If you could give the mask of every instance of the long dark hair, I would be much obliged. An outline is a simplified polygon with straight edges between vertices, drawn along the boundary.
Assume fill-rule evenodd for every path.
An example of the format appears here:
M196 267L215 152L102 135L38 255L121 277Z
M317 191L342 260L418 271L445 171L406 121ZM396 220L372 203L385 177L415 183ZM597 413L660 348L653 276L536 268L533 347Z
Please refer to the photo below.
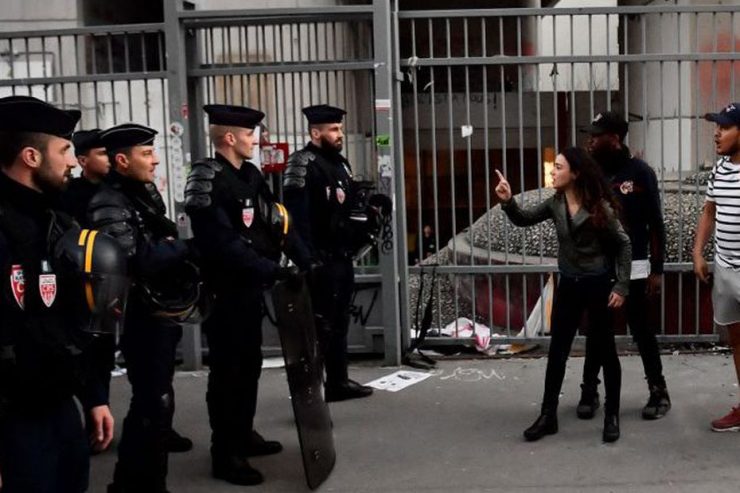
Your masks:
M608 215L604 202L611 207L615 217L619 218L619 204L613 194L604 176L600 167L586 151L577 147L568 147L560 152L568 161L571 171L577 174L574 184L576 192L581 199L583 208L591 215L593 224L599 228L607 227Z

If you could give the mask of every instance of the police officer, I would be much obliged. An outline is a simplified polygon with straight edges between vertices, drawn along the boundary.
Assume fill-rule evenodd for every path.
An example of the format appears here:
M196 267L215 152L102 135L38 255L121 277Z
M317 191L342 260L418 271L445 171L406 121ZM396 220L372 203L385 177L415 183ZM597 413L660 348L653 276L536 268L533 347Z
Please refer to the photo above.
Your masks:
M76 159L82 169L82 173L79 177L71 179L65 191L62 195L62 205L81 225L85 225L88 202L97 191L101 183L110 170L110 162L105 148L100 137L101 133L100 129L76 131L72 136Z
M326 373L325 398L327 402L364 397L372 395L372 389L348 378L347 339L350 316L349 312L354 285L353 253L357 246L358 236L351 223L351 212L357 207L350 164L341 153L343 145L343 116L347 113L342 109L326 105L304 107L303 112L308 121L311 140L304 148L291 155L283 179L285 203L293 218L295 226L313 258L323 265L313 270L311 287L317 334L319 338Z
M626 305L628 324L641 356L649 391L649 398L642 411L642 417L649 420L660 419L670 410L671 403L662 369L660 353L654 328L649 325L647 317L649 300L655 298L661 290L665 247L665 231L656 174L647 163L633 156L624 141L629 125L616 111L605 111L598 114L585 130L589 135L588 150L600 165L622 207L621 218L632 245L632 278ZM577 414L582 419L590 419L599 405L597 389L600 363L594 354L587 354L585 359L581 400L577 408Z
M76 163L72 159L69 138L80 117L80 111L63 111L33 97L13 96L0 99L0 265L2 284L0 291L0 470L3 493L64 491L81 492L88 488L89 450L74 397L79 399L92 424L93 440L101 447L107 446L113 434L113 418L109 410L107 388L96 377L101 373L88 366L85 358L89 335L81 331L84 321L80 307L84 297L77 281L78 272L70 270L58 253L59 239L68 231L74 234L80 232L71 218L58 211L57 192L65 186ZM91 259L94 246L90 244Z
M262 359L261 346L262 339L263 290L278 279L296 278L297 268L280 267L281 249L287 249L292 258L304 268L308 265L307 255L293 238L285 238L284 208L277 203L259 169L250 161L258 136L255 130L265 114L250 108L224 105L206 105L203 110L208 114L210 138L216 150L215 158L202 160L193 164L186 188L186 211L190 215L195 242L202 255L205 277L215 295L215 302L211 316L203 326L208 341L210 369L207 396L207 402L212 434L212 476L234 484L253 485L263 482L263 475L249 464L248 457L278 453L283 449L279 442L266 440L253 429Z
M168 450L174 407L173 379L176 347L182 335L182 327L175 322L159 316L147 290L154 279L171 279L170 273L186 263L191 254L186 242L178 238L176 225L165 216L166 207L154 183L154 173L159 161L153 145L157 131L137 124L123 124L106 130L101 134L102 144L107 149L112 167L100 189L88 203L87 219L89 223L114 237L126 253L133 282L120 344L127 366L127 375L132 387L132 398L128 414L124 421L113 482L108 488L108 492L165 492Z

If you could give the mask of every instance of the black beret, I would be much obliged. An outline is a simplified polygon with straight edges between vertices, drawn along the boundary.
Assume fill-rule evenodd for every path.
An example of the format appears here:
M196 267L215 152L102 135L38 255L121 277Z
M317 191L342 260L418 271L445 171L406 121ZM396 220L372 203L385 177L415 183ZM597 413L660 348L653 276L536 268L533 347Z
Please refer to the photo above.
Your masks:
M39 99L28 96L9 96L0 99L0 130L11 132L31 132L47 134L69 139L81 116L80 110L63 110Z
M324 104L311 106L302 109L302 111L310 124L341 123L343 118L346 113L343 109Z
M102 142L101 135L102 131L99 129L95 129L91 130L83 130L75 132L72 136L72 140L76 155L81 155L86 153L92 149L105 147Z
M114 151L135 146L142 146L153 145L154 139L158 131L145 126L132 123L126 123L108 129L101 132L100 137L102 145L109 151Z
M202 107L209 117L209 124L218 125L234 126L243 128L254 129L266 115L263 112L246 107L228 105L212 104Z

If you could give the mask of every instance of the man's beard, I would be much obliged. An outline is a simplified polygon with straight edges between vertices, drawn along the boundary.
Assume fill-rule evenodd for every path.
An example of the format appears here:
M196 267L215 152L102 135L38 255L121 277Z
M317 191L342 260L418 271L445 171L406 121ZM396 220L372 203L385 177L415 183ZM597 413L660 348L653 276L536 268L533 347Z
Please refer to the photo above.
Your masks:
M70 179L71 171L66 171L64 175L64 179L60 182L54 179L49 166L44 162L42 162L37 170L33 175L32 179L37 188L40 189L43 193L50 194L57 194L66 189Z
M332 151L336 153L340 153L343 147L341 142L339 140L335 143L330 142L329 140L322 136L320 138L321 144L321 148L327 151Z
M614 174L618 170L621 163L624 152L623 149L617 149L604 146L595 149L591 152L592 156L601 167L606 175Z

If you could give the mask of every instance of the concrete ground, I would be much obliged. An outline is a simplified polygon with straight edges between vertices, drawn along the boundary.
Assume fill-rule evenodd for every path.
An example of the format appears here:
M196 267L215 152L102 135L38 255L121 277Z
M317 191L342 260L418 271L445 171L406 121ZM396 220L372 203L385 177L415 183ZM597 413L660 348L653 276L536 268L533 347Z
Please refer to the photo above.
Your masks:
M738 390L730 357L716 354L673 355L663 358L673 404L671 412L660 421L644 422L639 415L647 396L639 356L623 357L622 438L614 444L601 443L602 413L591 421L579 421L575 415L583 358L571 358L560 406L560 432L535 443L524 442L521 433L538 415L546 359L445 360L432 377L397 393L378 391L368 399L331 404L337 455L337 467L318 491L335 492L538 492L737 492L740 488L740 433L711 433L708 421L727 413L738 401ZM260 487L238 487L209 477L209 431L204 398L207 373L179 373L176 378L176 429L194 440L195 446L190 453L170 455L169 487L172 492L307 492L283 369L264 369L256 425L263 436L281 441L286 449L280 454L251 461L267 478ZM90 492L103 492L111 476L116 454L114 450L93 458ZM126 378L114 378L112 391L113 407L119 427L126 410L130 390ZM354 364L350 375L363 383L397 370L371 362Z

